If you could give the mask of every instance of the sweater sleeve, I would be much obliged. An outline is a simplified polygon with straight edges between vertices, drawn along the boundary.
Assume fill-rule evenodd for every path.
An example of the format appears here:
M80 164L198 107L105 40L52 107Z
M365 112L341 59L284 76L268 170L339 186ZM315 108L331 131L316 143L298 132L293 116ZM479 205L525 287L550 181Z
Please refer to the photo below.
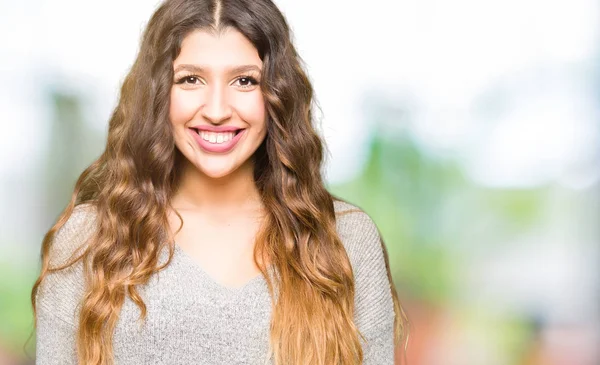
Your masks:
M36 332L36 365L48 365L59 364L64 365L77 364L76 347L76 334L78 318L79 303L83 294L84 286L83 267L80 260L73 265L65 269L48 274L42 282L36 296L37 323ZM56 267L68 262L71 256L76 250L80 249L90 236L94 227L94 213L90 205L81 205L76 207L67 221L55 235L53 242L49 251L49 259L50 267Z
M363 365L394 365L394 323L395 315L390 282L388 278L383 249L378 228L368 215L356 207L344 202L337 205L342 210L352 209L354 211L343 216L338 219L338 231L347 251L353 269L355 281L355 321L360 332L364 335L367 343L363 342Z

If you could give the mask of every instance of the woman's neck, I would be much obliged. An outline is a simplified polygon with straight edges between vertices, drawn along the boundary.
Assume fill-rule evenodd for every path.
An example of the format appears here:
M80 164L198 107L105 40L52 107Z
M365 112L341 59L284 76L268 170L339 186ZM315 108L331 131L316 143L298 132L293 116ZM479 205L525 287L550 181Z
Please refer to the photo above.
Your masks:
M253 178L253 162L249 160L229 175L219 178L211 178L200 171L187 160L185 164L178 190L172 200L172 206L177 210L183 210L209 213L214 214L222 213L226 214L249 210L259 210L263 207L259 192Z

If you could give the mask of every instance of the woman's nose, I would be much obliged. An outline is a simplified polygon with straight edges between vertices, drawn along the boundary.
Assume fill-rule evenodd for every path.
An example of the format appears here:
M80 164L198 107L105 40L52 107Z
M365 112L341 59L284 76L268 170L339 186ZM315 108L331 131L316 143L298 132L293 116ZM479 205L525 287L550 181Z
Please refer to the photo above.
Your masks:
M206 94L205 95L206 99L201 111L203 117L213 123L219 123L231 117L232 110L228 100L226 87L215 85L207 88Z

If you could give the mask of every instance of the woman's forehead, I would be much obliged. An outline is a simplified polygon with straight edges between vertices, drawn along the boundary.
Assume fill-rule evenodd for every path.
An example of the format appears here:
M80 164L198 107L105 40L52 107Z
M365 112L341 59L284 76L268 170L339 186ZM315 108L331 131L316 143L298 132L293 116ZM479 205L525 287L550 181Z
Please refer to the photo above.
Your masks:
M254 46L244 35L234 28L230 28L222 32L214 33L209 31L199 30L194 31L186 36L182 43L180 52L174 63L174 67L176 70L183 65L194 65L206 71L227 71L240 66L254 66L260 70L263 66L257 50Z

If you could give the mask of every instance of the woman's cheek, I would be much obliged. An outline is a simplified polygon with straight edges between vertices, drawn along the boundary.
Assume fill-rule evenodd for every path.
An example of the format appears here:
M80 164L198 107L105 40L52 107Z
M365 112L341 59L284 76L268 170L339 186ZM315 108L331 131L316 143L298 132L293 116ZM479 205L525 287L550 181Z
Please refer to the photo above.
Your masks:
M184 123L192 119L199 104L198 101L198 94L195 99L192 94L196 94L192 92L182 92L182 90L176 89L172 91L170 103L170 116L172 123Z
M257 92L258 93L249 93L248 95L244 95L238 99L238 110L241 115L242 119L249 123L259 123L264 121L266 112L265 110L264 99L261 93Z

